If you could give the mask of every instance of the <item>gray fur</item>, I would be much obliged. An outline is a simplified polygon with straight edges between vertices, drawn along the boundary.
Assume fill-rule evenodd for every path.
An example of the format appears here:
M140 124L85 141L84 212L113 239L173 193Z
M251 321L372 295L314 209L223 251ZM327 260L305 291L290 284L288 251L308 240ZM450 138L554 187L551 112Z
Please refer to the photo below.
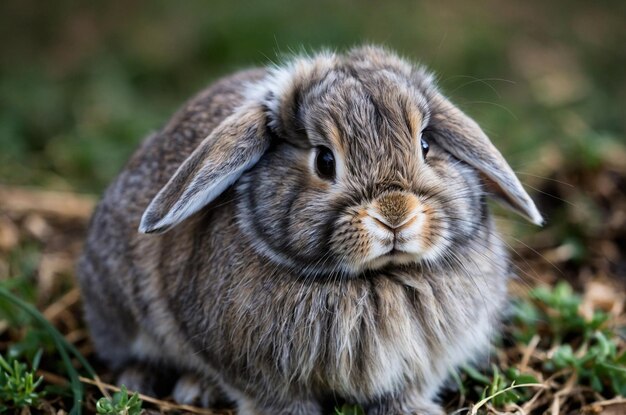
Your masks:
M186 104L162 130L147 139L105 194L94 215L79 271L86 315L98 354L114 368L166 365L186 374L175 392L186 401L203 394L188 380L198 378L212 397L217 389L238 404L240 414L270 414L321 415L323 401L338 397L364 406L368 414L433 414L443 412L433 400L451 369L487 353L507 297L508 258L488 212L482 177L486 175L530 218L537 211L506 163L477 126L458 110L441 112L440 97L429 74L382 49L364 46L341 56L328 53L296 58L280 67L242 72L219 81ZM337 176L332 182L316 176L314 158L320 144L332 149L337 161ZM226 177L232 185L207 197L196 196ZM428 125L431 150L424 160L419 135ZM162 226L158 224L173 211L186 212ZM400 247L395 255L389 246Z

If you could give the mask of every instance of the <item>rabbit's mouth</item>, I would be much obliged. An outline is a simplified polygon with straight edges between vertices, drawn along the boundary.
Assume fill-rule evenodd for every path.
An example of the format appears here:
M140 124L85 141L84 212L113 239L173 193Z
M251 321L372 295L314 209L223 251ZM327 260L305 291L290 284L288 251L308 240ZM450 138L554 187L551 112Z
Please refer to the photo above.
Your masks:
M370 242L370 257L366 262L365 267L371 269L379 268L389 264L403 265L419 261L424 247L423 238L423 233L429 220L422 204L418 202L414 195L401 194L402 200L407 200L406 204L412 205L410 209L395 215L383 214L388 212L397 213L386 206L376 205L367 209L363 218L364 228Z
M436 211L431 201L425 200L419 195L412 192L395 190L385 192L372 201L349 209L339 222L332 241L333 249L343 257L346 271L353 276L367 270L376 270L390 266L402 266L419 263L425 259L432 259L438 255L437 248L441 245L437 239L445 231L433 232L434 226L438 224Z

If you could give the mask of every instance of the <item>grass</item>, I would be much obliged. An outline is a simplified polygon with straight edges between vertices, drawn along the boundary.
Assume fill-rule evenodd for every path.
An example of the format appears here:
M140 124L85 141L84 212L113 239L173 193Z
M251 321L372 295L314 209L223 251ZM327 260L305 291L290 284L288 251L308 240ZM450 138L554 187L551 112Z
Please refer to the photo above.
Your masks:
M517 300L513 320L506 330L517 341L511 349L530 350L538 358L535 364L520 369L520 364L512 361L503 369L494 364L488 372L481 372L471 367L463 368L466 376L460 386L461 393L472 400L481 399L474 407L479 406L481 402L488 402L493 409L502 410L526 404L538 393L549 393L555 386L546 380L558 378L576 378L577 388L585 388L606 397L625 396L624 383L626 379L626 346L621 331L623 327L613 327L608 314L599 310L593 310L592 316L584 317L580 314L582 299L566 282L559 282L554 288L541 286L531 290L527 298ZM525 385L539 386L545 390L536 391L532 388L518 390Z
M519 323L517 335L522 339L533 338L542 328L535 322L540 321L552 331L552 351L543 363L543 370L552 373L564 370L576 374L579 384L590 386L596 392L606 395L614 394L626 396L626 350L620 337L623 327L613 328L608 325L609 317L605 312L595 310L589 318L582 317L579 313L582 302L580 296L574 294L571 287L560 281L553 290L542 286L532 291L532 297L536 302L521 305L517 318Z
M37 368L40 360L42 351L40 350L35 356L31 365L31 370L28 370L28 366L24 363L19 361L13 357L5 358L0 355L0 412L6 412L11 409L19 409L27 407L36 406L43 395L41 391L37 391L43 380L42 376L36 377L34 372Z
M0 298L7 304L11 304L29 317L35 324L40 326L55 346L55 352L63 363L65 371L69 379L69 391L73 399L73 404L70 411L70 415L80 415L82 411L83 399L83 386L79 379L79 375L70 358L72 356L77 359L86 371L93 377L97 376L95 371L79 351L60 334L58 330L36 309L31 305L25 302L7 290L0 287ZM41 357L40 351L33 360L38 364ZM19 396L15 395L10 398L15 401ZM20 368L21 364L15 363ZM23 349L29 349L28 345ZM38 379L37 383L42 383Z
M353 405L345 404L339 408L335 408L335 415L365 415L365 413L361 407L357 405Z

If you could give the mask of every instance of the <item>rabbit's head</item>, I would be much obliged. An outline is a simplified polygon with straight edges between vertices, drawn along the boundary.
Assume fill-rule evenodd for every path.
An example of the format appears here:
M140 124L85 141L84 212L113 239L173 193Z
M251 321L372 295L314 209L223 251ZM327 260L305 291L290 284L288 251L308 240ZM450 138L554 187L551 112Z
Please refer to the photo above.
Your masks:
M434 85L431 75L380 48L363 47L342 55L328 53L294 59L289 64L271 69L263 80L248 86L245 102L210 134L184 163L149 205L142 218L140 230L147 233L165 231L206 206L235 182L238 225L260 254L273 261L307 275L354 275L381 267L414 263L442 263L453 257L461 245L474 244L488 222L486 195L494 196L535 224L542 224L541 216L509 166L476 123L442 96Z

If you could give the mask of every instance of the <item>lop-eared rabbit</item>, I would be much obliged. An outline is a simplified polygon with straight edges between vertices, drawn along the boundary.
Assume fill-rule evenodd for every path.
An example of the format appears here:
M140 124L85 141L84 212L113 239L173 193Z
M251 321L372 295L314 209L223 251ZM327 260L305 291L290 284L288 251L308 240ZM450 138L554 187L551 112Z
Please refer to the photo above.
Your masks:
M492 196L537 225L543 219L507 163L477 124L440 93L431 74L384 49L370 46L353 49L344 54L324 53L293 58L283 65L240 72L220 80L188 102L161 130L147 138L106 192L94 214L78 272L87 319L98 355L120 374L119 382L148 393L162 367L173 368L180 377L172 391L178 402L210 405L222 397L234 402L240 415L322 415L325 403L339 399L361 405L369 415L439 414L443 412L435 397L451 370L487 353L507 301L508 257L486 202Z

